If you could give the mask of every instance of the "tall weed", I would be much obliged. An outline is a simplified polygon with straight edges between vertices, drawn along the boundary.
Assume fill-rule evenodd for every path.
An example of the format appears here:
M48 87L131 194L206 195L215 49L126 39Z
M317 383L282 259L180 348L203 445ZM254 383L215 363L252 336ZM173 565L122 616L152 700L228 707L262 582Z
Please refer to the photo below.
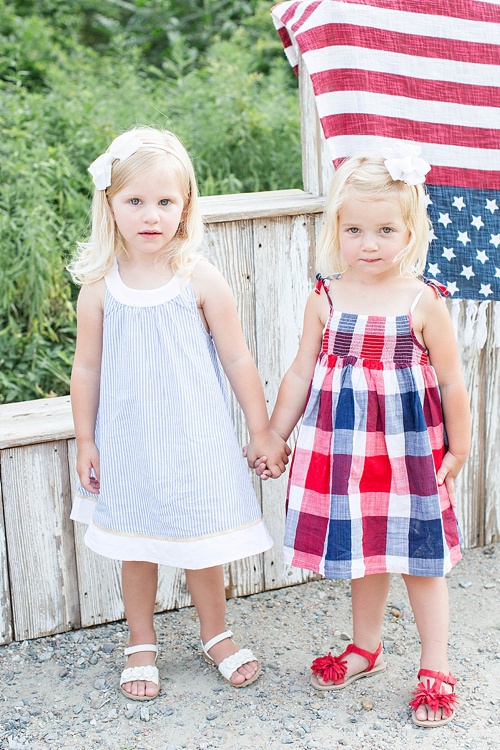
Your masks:
M193 158L202 195L301 187L299 121L296 83L275 36L266 3L260 3L258 12L233 31L229 39L216 38L202 49L194 66L193 48L179 31L169 48L169 56L154 66L125 32L107 39L105 51L83 44L81 18L71 26L67 9L84 2L36 0L23 4L23 14L15 13L17 4L0 0L0 167L3 195L0 211L0 403L67 393L75 339L75 303L77 292L64 268L77 242L88 234L88 216L92 184L86 168L117 134L139 123L173 130L181 137ZM217 3L205 0L209 12Z

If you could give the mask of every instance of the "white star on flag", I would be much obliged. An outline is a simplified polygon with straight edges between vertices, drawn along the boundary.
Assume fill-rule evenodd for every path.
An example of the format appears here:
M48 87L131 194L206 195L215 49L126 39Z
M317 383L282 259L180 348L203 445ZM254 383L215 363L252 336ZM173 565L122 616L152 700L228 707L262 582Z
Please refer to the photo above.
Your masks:
M472 225L478 230L485 225L484 224L484 223L481 216L474 216L473 214L473 220L471 221L471 225Z
M428 273L433 275L435 277L442 272L440 270L437 264L429 264L428 269Z
M500 278L500 268L496 267L495 268L496 271L495 276L496 278Z
M449 261L456 256L454 252L453 248L451 248L443 247L443 251L442 255Z
M429 194L427 192L425 195L425 201L426 207L433 204L432 200L431 199Z
M458 234L457 241L461 242L465 245L469 242L471 242L467 232L468 231L462 232L459 231Z
M428 239L429 243L436 239L437 239L437 237L432 226L430 227Z
M467 266L462 266L462 271L460 275L464 275L467 279L468 281L471 277L475 276L475 274L472 269L472 266L466 267Z
M494 248L498 248L500 244L500 232L499 234L493 235L494 234L491 235L490 244L492 244L496 247Z
M440 212L438 222L443 224L445 227L452 222L449 217L448 213L445 214L441 213Z
M492 284L481 284L481 289L480 287L479 293L484 295L486 297L492 294L491 285Z
M459 291L459 289L455 281L452 282L448 282L447 287L447 289L450 295L453 295L454 293Z
M485 208L491 212L492 214L499 208L497 204L495 199L491 200L486 199L486 204Z
M454 201L453 199L452 205L458 209L460 211L466 206L465 201L464 203L463 197L459 196L461 197L454 196Z
M476 260L478 260L484 264L488 259L489 261L489 257L487 256L485 251L481 251L477 250Z

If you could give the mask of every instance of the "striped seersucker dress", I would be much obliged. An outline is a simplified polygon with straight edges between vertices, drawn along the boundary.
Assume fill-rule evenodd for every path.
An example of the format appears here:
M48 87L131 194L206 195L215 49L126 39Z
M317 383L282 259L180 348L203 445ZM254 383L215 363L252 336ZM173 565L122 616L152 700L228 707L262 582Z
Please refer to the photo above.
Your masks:
M106 277L100 399L95 438L100 452L101 476L100 496L90 495L81 486L73 504L72 519L90 524L84 539L91 549L107 557L122 560L142 560L191 569L197 569L225 563L267 550L272 544L243 459L230 416L222 371L212 339L203 326L191 285L182 290L177 276L160 289L135 290L123 285L116 262Z

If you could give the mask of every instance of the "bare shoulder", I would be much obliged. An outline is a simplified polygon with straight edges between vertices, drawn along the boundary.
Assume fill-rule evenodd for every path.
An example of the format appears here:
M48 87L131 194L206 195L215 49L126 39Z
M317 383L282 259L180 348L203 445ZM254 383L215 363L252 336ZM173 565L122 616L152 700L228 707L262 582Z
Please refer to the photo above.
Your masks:
M215 292L220 293L222 290L229 291L229 286L226 280L220 271L209 261L205 258L201 258L196 264L191 277L191 282L198 304L203 304L203 302Z
M97 308L101 310L103 309L106 286L104 279L100 279L94 282L83 284L80 290L78 298L78 304L79 308L83 307L88 308Z

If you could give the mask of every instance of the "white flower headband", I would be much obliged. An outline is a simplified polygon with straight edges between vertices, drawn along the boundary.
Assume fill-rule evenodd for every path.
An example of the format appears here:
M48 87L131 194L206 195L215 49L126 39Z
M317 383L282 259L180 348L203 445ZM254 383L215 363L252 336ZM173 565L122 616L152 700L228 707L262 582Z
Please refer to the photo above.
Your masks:
M145 144L131 131L118 136L111 144L106 152L98 157L88 168L88 170L92 176L95 187L99 190L104 190L111 185L111 169L114 159L125 160Z
M426 161L419 157L421 151L421 147L415 144L401 141L397 141L391 147L381 148L381 153L385 158L385 165L390 175L393 180L400 180L409 185L416 185L425 183L425 175L430 171L431 167Z

